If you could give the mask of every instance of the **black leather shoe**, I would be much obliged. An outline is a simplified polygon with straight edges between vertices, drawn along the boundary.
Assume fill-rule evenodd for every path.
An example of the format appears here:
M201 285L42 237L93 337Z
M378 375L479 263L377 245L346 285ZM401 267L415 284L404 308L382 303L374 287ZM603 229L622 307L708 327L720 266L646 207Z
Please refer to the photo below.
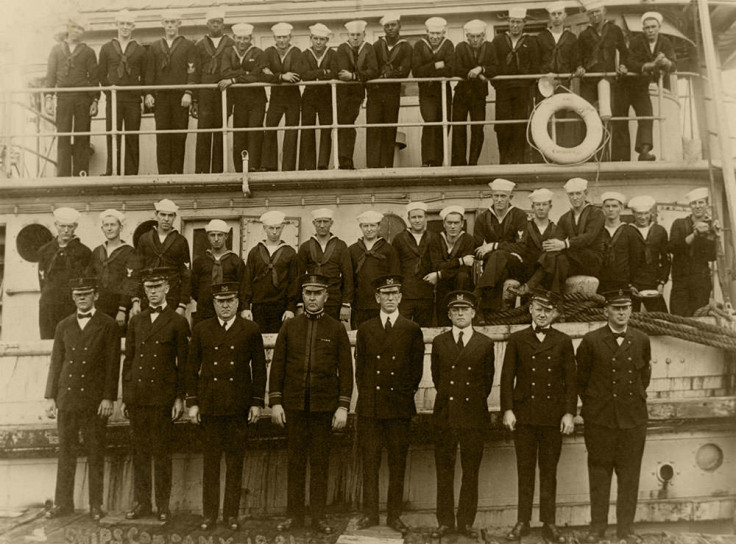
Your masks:
M125 518L129 520L139 519L145 517L151 516L152 511L150 506L146 506L139 504L135 504L132 509L125 514Z
M629 544L640 544L642 541L641 537L634 532L632 529L626 532L617 531L617 537L619 541L623 541Z
M210 517L205 517L200 524L200 529L204 531L207 531L212 529L216 525L216 521L214 518Z
M584 544L596 544L602 540L605 536L605 531L594 530L590 530L584 534L578 541Z
M231 516L227 518L227 525L230 530L235 531L239 530L240 526L237 517L233 517Z
M331 534L335 531L330 524L324 519L320 519L312 522L312 529L323 534L327 534L327 535Z
M293 518L288 518L280 523L278 523L276 527L277 531L288 531L293 529L303 527L303 519Z
M452 527L451 527L447 525L441 525L434 529L431 534L432 538L439 538L443 537L452 531Z
M460 532L465 536L468 538L475 540L478 538L478 531L470 525L466 525L461 528Z
M356 528L360 530L379 525L379 520L377 517L373 517L368 515L362 515L356 522Z
M157 515L157 519L161 522L165 522L163 523L170 521L171 517L171 514L168 508L164 509L159 509Z
M44 515L46 519L53 519L66 516L73 514L74 510L73 508L57 505L47 510Z
M103 517L105 516L105 513L100 506L91 506L90 509L90 516L93 521L98 521Z
M542 528L542 536L545 540L547 542L551 544L565 544L566 540L564 536L559 529L555 524L551 524L545 523Z
M528 522L519 521L506 536L506 539L510 541L519 541L524 536L528 535L530 532L530 527Z
M399 517L392 519L387 521L387 526L400 533L403 535L405 535L411 532L411 528Z

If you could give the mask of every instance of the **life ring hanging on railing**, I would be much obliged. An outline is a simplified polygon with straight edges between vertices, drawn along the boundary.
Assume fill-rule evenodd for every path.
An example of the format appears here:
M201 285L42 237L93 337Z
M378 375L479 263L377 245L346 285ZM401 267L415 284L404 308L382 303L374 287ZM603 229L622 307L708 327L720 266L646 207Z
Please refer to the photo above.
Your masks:
M559 164L572 164L584 162L591 158L600 148L604 132L601 120L594 106L578 95L571 93L559 93L545 99L533 111L530 121L530 131L536 148L549 160ZM561 146L554 142L548 132L548 124L554 114L563 110L568 110L572 111L581 117L586 127L586 135L584 141L574 147L567 147Z

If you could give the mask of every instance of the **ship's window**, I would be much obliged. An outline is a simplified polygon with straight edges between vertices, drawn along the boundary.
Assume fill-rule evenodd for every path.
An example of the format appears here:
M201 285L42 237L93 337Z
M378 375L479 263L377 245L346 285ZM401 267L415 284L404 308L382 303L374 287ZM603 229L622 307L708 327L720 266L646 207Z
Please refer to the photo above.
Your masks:
M38 249L46 243L52 240L54 236L48 228L39 224L32 224L24 227L20 230L16 238L16 247L19 254L23 259L33 263L38 262Z
M407 228L407 224L402 218L395 214L391 213L387 213L382 220L379 229L379 235L391 243L394 237L394 236Z
M150 230L158 223L154 220L147 220L140 224L135 230L133 236L133 243L134 247L138 248L138 242L141 235Z

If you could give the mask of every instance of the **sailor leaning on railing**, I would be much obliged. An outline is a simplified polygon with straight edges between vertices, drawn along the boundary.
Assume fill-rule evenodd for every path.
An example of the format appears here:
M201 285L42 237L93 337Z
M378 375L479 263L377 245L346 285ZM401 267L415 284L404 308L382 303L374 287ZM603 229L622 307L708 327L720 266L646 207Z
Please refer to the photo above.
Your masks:
M401 14L389 13L379 20L386 34L371 45L365 41L366 20L346 22L348 38L332 54L328 44L332 31L321 23L309 26L311 47L302 52L291 43L292 25L282 22L271 27L276 44L262 52L252 44L253 26L246 23L232 26L235 41L225 33L226 11L214 8L206 16L208 33L195 44L179 34L182 16L168 11L161 15L164 36L145 49L132 37L135 17L125 9L115 16L119 35L103 46L98 67L94 52L81 41L86 24L81 17L70 18L66 38L52 49L46 85L57 89L58 169L59 176L89 174L89 148L90 116L97 115L97 91L69 92L62 88L91 88L101 84L135 88L107 93L107 132L125 132L125 161L114 168L110 156L120 154L121 142L109 137L106 173L139 173L140 96L155 118L158 174L182 174L189 114L197 119L195 173L221 172L228 162L223 135L229 130L236 134L233 156L237 168L241 167L240 151L248 149L251 170L277 170L277 130L284 130L281 170L314 169L314 128L317 121L337 134L337 143L323 129L317 168L328 168L330 152L337 168L354 168L355 123L367 88L365 161L368 167L393 167L402 79L452 77L457 83L454 94L440 84L420 85L419 108L423 120L439 126L423 126L421 161L424 166L477 164L483 145L483 125L493 124L498 135L500 163L537 162L540 158L527 141L527 123L534 104L542 99L534 84L541 71L582 78L581 95L592 104L599 101L599 80L608 80L612 115L610 160L631 160L627 113L632 105L639 120L636 147L639 160L654 160L652 132L653 114L648 85L676 68L673 44L658 32L663 18L657 11L642 15L643 35L635 37L627 48L621 28L605 18L606 10L601 0L588 0L583 3L591 24L577 37L564 28L565 9L558 1L549 5L549 28L536 35L525 33L526 8L513 8L508 14L510 29L487 42L484 21L469 20L463 27L466 39L455 47L445 36L448 22L437 16L425 21L427 35L412 48L401 35ZM580 142L577 123L559 123L559 142L572 148ZM265 96L262 89L226 88L242 83L270 85L270 101L265 118L265 139L256 129L264 125ZM489 80L496 90L495 121L485 122ZM452 126L452 157L440 125ZM297 166L300 112L304 141ZM54 108L53 94L46 94L46 110L51 114ZM466 141L466 127L472 128L469 152ZM233 129L227 129L227 117L233 113ZM257 94L259 99L252 105L245 103ZM143 85L161 87L140 92ZM285 127L277 127L285 114Z

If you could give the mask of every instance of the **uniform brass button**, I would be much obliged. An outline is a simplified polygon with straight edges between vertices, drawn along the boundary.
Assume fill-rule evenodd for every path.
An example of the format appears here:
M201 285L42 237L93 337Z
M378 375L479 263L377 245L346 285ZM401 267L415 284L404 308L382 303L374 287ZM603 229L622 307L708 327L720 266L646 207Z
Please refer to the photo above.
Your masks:
M548 368L547 371L550 372L551 372L551 368Z
M153 357L156 358L157 356L157 354L154 354Z
M450 384L453 385L454 385L454 381L450 381Z
M229 378L229 382L230 380L232 383L233 379L234 378Z
M376 358L380 360L381 358L380 354L379 356L378 354Z
M142 379L139 378L138 381L141 382L142 382Z
M533 399L536 397L533 395L531 395L531 398Z
M552 397L548 396L547 395L547 399L550 399Z
M231 361L230 364L233 365L234 365L234 361Z
M83 386L81 389L80 387L80 391L84 391L84 390Z
M617 397L617 394L615 393L614 392L613 397Z
M470 382L466 382L466 385L470 385Z
M152 370L155 370L156 369L155 365L153 368L152 366Z
M465 401L468 402L469 402L470 399L469 398L465 398Z
M380 386L376 386L376 390L380 390Z
M83 374L82 373L81 378L84 378L86 376Z
M77 349L74 347L73 346L72 351L75 351Z
M218 378L216 377L212 380L217 381L218 381Z
M630 374L634 372L631 370L628 371Z
M535 386L535 382L531 382L533 383L530 385Z
M472 368L470 367L468 367L468 370L472 370Z
M218 364L218 363L216 360L213 364L215 365L213 366L217 366Z
M71 390L71 387L68 387L67 390Z
M454 397L450 396L452 397L449 397L449 400L452 400L450 401L454 400Z
M218 350L218 346L215 346L214 349L217 350Z
M392 356L392 360L395 360L396 357L394 356Z
M457 367L454 365L453 364L451 368L454 369Z
M632 360L632 358L630 357L628 357L628 360Z
M535 355L534 355L530 358L535 359Z
M85 347L84 350L87 351L87 349L89 348Z
M142 340L141 345L145 345L145 341L143 341Z
M154 380L152 379L149 381L152 383L154 383Z
M614 368L612 371L615 373L617 370Z
M86 364L86 361L82 361L82 364Z
M536 369L534 368L532 368L532 371L536 371Z
M74 376L71 374L69 374L69 378L72 378Z
M390 373L392 376L395 375L393 371Z
M380 374L380 370L377 370L376 373L379 374Z
M392 387L389 389L392 391L395 389Z
M549 359L547 360L551 359L551 356L546 357Z
M144 368L141 366L139 366L139 369L141 370Z
M231 346L231 350L234 350L235 348L235 346Z
M628 383L630 384L633 384L633 381L631 380L630 379Z
M142 359L144 355L142 354L140 354L140 356Z
M155 341L155 344L159 344L159 341Z

